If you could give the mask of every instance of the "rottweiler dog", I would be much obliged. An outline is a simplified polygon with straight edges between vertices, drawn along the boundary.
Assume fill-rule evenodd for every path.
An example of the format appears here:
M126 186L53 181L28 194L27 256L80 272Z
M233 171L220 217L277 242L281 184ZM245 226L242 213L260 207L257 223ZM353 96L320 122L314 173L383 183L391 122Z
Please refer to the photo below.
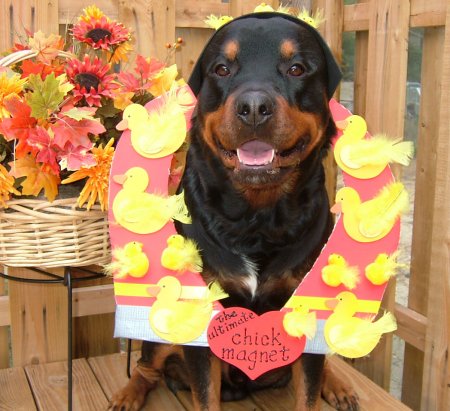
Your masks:
M217 31L206 46L195 67L189 83L198 100L190 136L190 144L180 190L184 190L186 203L192 217L192 225L177 224L177 231L197 242L203 257L205 282L218 281L230 297L221 301L225 307L237 306L248 308L259 314L282 308L318 256L332 229L322 161L330 146L330 138L336 131L329 109L329 101L340 80L340 71L327 45L315 29L294 17L277 13L255 13L235 19ZM320 410L320 393L332 405L341 410L358 409L358 399L353 390L339 381L327 366L323 355L304 354L293 365L268 372L254 381L229 364L223 364L206 348L143 342L142 356L127 386L112 399L111 408L117 410L135 410L141 407L147 394L164 374L173 388L188 384L192 391L195 409L199 411L220 411L220 401L241 399L253 390L283 386L291 380L296 392L295 410Z

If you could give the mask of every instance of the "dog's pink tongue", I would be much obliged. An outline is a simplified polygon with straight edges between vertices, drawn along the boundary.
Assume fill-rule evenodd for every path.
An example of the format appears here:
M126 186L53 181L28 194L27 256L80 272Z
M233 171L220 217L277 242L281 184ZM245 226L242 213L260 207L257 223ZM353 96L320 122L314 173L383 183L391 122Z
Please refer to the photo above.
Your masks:
M264 142L256 140L252 140L244 144L237 149L237 154L240 162L245 165L252 166L258 166L265 165L271 163L274 157L275 152L272 146Z

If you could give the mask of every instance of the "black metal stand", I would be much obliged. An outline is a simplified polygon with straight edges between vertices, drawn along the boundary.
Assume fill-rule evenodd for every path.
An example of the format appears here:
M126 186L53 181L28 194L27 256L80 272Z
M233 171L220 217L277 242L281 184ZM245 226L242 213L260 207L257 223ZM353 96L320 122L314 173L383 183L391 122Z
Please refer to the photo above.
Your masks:
M67 349L68 367L68 411L72 411L72 388L73 384L72 373L72 311L72 284L79 281L91 280L105 277L104 274L95 272L81 267L64 267L64 276L62 277L57 275L35 267L26 267L27 269L43 275L49 278L44 279L28 278L13 276L0 272L0 277L11 281L15 281L27 283L44 284L61 284L67 287L68 305L67 313L68 327L68 345ZM81 277L73 278L71 272L75 270L88 275Z

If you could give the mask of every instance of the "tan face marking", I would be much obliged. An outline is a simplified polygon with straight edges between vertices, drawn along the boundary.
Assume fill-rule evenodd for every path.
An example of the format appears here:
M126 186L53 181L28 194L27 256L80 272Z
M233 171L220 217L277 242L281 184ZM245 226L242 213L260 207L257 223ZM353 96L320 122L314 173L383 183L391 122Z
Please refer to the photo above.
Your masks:
M224 53L226 58L230 61L234 61L239 51L239 43L235 40L230 40L225 44L224 49Z
M280 49L281 56L285 59L291 59L293 56L297 51L297 47L294 41L292 40L286 39L281 42Z

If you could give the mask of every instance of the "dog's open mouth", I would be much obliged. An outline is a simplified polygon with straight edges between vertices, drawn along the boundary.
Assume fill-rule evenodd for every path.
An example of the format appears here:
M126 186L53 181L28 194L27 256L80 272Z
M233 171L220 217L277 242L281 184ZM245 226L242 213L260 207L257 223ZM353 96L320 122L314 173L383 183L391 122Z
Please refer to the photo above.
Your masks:
M298 143L292 148L282 151L278 151L270 144L260 140L252 140L244 143L235 150L228 150L219 145L226 163L233 168L245 170L273 170L283 166L284 161L296 153L303 152L309 140L310 139L306 136L300 139Z
M263 167L271 165L275 157L275 150L272 146L267 143L260 141L256 140L252 140L243 144L236 150L236 154L238 158L240 165L247 167Z

